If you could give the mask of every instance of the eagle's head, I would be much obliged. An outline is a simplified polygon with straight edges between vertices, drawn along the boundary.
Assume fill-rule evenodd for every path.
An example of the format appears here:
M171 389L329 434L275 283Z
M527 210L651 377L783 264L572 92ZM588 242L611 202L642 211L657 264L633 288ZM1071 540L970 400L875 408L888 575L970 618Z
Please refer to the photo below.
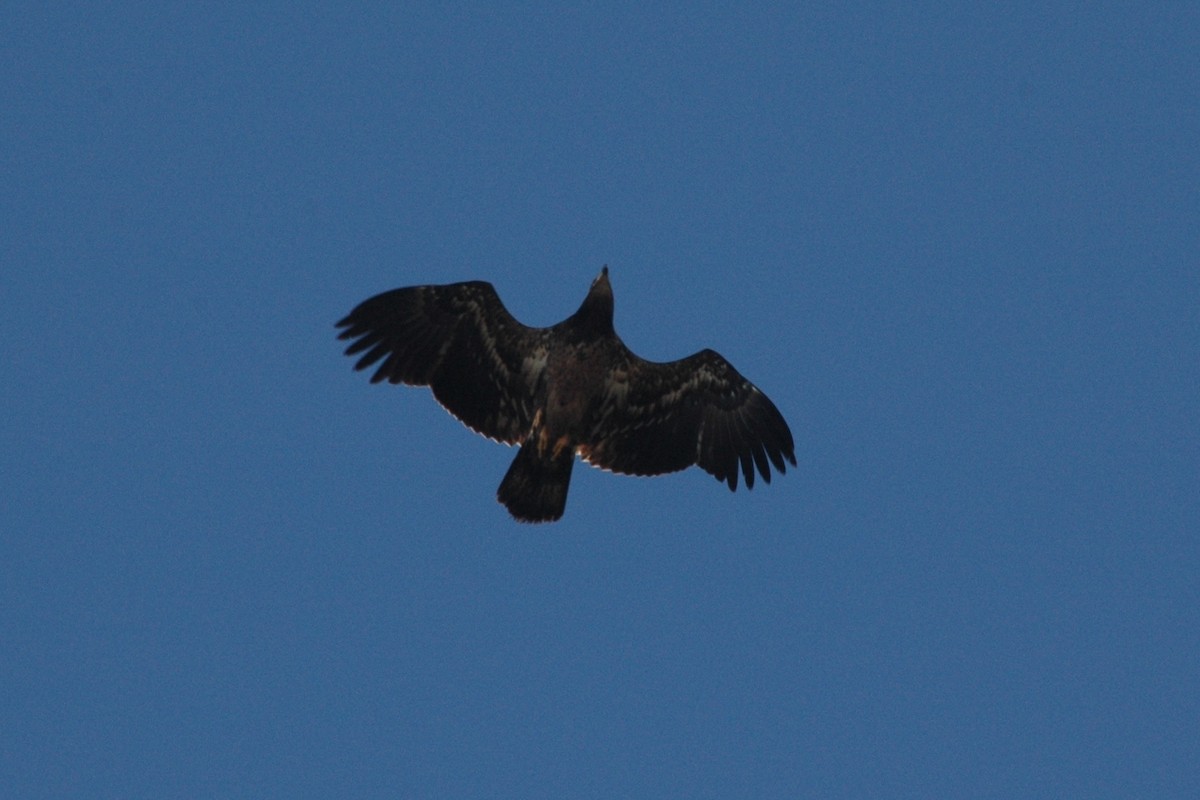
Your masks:
M612 294L611 285L608 278L608 268L605 264L597 277L593 281L589 290L589 295L598 291L604 292L611 298Z
M612 331L612 326L614 302L612 289L608 277L608 269L605 265L592 283L588 293L579 309L574 316L578 324L590 331L596 333L607 333Z

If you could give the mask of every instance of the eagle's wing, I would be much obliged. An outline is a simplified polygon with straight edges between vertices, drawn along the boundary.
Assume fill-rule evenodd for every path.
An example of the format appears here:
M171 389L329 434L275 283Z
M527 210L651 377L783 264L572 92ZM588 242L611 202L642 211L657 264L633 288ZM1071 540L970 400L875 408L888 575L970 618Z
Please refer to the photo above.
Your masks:
M534 390L544 369L546 358L545 329L523 326L506 310L491 283L476 281L454 284L409 287L386 292L366 300L337 323L342 340L353 340L346 350L347 355L363 353L354 367L360 370L381 362L371 380L430 386L437 400L452 414L477 433L511 444L520 441L531 427Z
M771 464L781 473L785 472L785 459L795 466L794 441L788 425L770 399L734 369L730 363L713 350L705 350L684 359L665 363L648 362L628 353L627 362L616 370L608 383L589 445L580 452L589 463L615 472L639 475L655 475L680 470L695 464L736 490L740 465L748 489L753 487L756 469L769 484Z

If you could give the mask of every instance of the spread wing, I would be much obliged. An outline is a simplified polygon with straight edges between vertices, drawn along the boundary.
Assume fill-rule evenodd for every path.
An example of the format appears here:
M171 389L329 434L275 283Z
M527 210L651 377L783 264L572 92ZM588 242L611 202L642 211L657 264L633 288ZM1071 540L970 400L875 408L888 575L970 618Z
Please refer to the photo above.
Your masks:
M730 363L713 350L705 350L687 358L667 363L648 362L628 353L627 363L615 371L608 383L590 445L581 449L582 456L591 464L620 473L650 476L680 470L696 464L736 491L740 466L747 488L753 488L756 469L769 484L772 464L781 474L785 472L785 460L796 465L793 437L780 412L768 397L736 371Z
M386 292L364 301L336 325L343 330L338 339L353 341L345 351L348 356L363 353L354 366L358 371L379 363L371 381L430 386L437 400L454 416L478 433L510 444L520 441L531 427L533 394L546 362L545 330L522 325L505 308L491 284L477 281L453 284L410 287Z

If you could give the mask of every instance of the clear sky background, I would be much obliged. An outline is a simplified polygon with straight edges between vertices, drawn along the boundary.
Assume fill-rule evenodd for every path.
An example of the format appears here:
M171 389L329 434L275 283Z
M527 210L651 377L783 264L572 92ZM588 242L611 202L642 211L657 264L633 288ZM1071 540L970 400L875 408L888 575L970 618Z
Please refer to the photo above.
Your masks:
M379 4L7 4L0 27L0 405L0 781L9 797L551 798L676 797L1197 797L1200 778L1200 10L1194 3L841 4ZM469 433L420 389L370 385L343 355L332 324L362 298L397 286L484 278L526 324L549 325L574 311L602 264L611 266L618 331L636 353L662 361L712 346L773 398L796 434L798 469L735 495L698 469L650 481L576 467L565 519L549 527L514 524L493 496L514 451Z

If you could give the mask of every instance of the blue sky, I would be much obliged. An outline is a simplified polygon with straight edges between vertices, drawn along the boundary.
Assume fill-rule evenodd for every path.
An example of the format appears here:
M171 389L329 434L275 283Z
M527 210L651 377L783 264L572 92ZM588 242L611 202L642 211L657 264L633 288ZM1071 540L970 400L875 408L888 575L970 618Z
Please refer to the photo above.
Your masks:
M9 9L0 36L0 285L5 356L0 394L0 776L14 797L1185 797L1200 784L1200 13L1190 3L1106 4L538 5L20 5ZM611 267L618 331L639 355L663 361L712 346L772 397L792 426L800 465L770 485L732 494L698 469L647 481L577 467L565 518L554 526L518 526L493 499L513 451L470 434L420 389L370 385L341 354L332 324L365 296L398 286L484 278L523 322L550 325L575 309L603 263Z

